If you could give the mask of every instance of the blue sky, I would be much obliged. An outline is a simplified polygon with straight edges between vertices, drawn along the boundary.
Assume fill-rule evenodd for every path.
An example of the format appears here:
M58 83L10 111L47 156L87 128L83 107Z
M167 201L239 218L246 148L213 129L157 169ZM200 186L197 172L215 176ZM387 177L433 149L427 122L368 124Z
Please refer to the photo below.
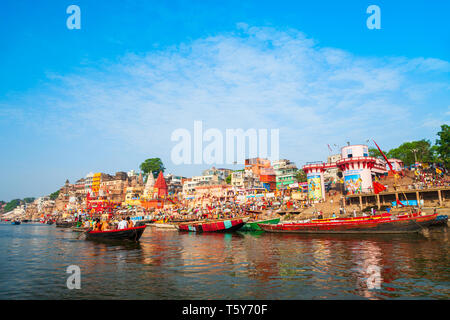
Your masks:
M114 172L136 169L144 159L157 156L162 158L169 172L188 176L198 174L206 165L178 166L171 163L170 151L174 144L170 139L171 132L178 128L192 130L193 120L203 120L207 128L280 128L280 156L289 158L300 166L307 161L324 160L328 153L327 144L363 143L372 137L386 150L406 141L425 138L433 141L441 124L450 122L449 84L450 38L448 22L449 2L405 1L214 1L43 1L30 1L2 1L0 9L0 35L2 40L0 54L0 200L45 195L58 189L67 178L72 182L91 172ZM81 7L81 30L68 30L66 9L71 3ZM373 3L381 8L381 30L368 30L366 8Z

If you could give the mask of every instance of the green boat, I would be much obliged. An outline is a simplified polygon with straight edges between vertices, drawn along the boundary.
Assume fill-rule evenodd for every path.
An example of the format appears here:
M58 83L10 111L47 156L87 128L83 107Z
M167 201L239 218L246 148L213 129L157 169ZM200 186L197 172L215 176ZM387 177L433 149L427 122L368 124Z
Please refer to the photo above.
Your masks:
M248 222L241 227L238 231L258 231L263 230L257 225L260 224L278 224L280 220L280 218L273 218L275 219L261 220Z

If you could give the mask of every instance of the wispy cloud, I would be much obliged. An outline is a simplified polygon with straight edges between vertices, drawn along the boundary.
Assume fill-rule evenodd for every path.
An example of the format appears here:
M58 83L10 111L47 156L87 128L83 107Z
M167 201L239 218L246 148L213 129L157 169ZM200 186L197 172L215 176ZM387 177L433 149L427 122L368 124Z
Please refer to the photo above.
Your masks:
M389 147L420 134L422 129L415 125L417 118L425 117L431 110L424 110L436 92L448 98L448 74L450 70L448 62L431 58L360 57L340 49L321 47L298 30L282 30L265 27L252 27L241 22L235 31L144 54L130 54L117 60L85 67L75 74L63 75L52 74L45 86L20 98L2 102L10 108L28 113L29 119L40 124L43 128L87 140L94 135L98 139L108 138L115 144L159 154L170 154L170 133L177 128L192 128L193 120L202 120L207 127L220 128L280 128L280 155L299 162L323 159L327 152L326 144L344 144L347 140L358 144L374 137ZM450 120L446 103L439 117L425 121L423 126L433 126ZM423 88L427 90L415 91L410 88Z

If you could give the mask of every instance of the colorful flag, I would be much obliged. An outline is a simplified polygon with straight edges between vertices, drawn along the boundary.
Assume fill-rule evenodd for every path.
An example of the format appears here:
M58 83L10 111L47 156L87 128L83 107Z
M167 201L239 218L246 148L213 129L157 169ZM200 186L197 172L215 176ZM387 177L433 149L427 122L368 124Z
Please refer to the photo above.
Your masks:
M374 193L377 194L385 190L386 190L385 186L375 181L374 183L373 181L373 185Z

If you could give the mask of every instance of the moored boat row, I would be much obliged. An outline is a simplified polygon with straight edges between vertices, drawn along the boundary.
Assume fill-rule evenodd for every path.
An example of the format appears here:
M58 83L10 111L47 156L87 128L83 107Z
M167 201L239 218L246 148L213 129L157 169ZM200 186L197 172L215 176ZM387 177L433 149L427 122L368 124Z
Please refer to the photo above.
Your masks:
M419 213L394 215L387 213L377 215L347 218L307 219L302 221L284 222L280 222L280 218L275 218L249 221L249 217L243 218L204 220L185 222L160 222L136 226L131 228L100 231L94 231L90 228L84 227L76 227L74 222L56 222L56 227L64 227L76 232L84 232L88 240L124 240L139 241L147 225L157 228L177 230L181 232L194 232L198 233L211 232L256 231L262 231L277 233L326 233L330 234L349 233L364 233L368 234L377 233L402 233L417 232L429 227L437 225L446 225L448 220L448 216L433 214L423 215ZM13 221L12 224L20 224L20 221Z
M437 214L425 215L416 214L412 215L403 215L397 216L384 214L376 216L353 218L327 219L323 221L317 220L298 222L293 222L274 224L258 224L264 231L280 233L398 233L417 232L430 226L436 220Z

